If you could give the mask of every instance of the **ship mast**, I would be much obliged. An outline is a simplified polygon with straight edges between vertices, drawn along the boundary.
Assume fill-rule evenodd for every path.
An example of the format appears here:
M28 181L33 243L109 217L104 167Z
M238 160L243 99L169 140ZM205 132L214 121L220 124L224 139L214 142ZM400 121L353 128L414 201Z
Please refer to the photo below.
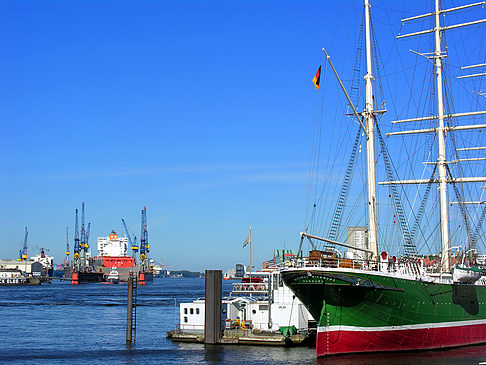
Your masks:
M430 16L434 16L435 20L435 28L431 29L397 36L400 38L434 33L435 39L435 50L432 57L434 61L436 72L437 98L438 115L431 117L423 117L393 121L392 124L430 120L434 119L438 120L438 127L434 128L387 133L387 136L424 133L437 133L438 139L438 157L437 161L439 176L437 180L431 181L439 184L440 211L442 271L450 271L450 265L448 257L449 247L449 237L447 183L453 183L480 182L486 181L486 177L454 178L447 178L446 143L445 135L447 131L480 129L485 127L486 125L478 125L456 126L455 127L445 126L444 120L447 118L453 118L469 116L473 115L486 114L486 111L449 114L445 115L444 111L443 94L442 67L442 59L446 57L441 50L441 32L450 29L455 29L461 27L484 23L486 19L479 20L460 24L440 27L440 15L450 12L485 4L484 1L472 4L457 7L444 10L440 10L439 4L439 0L435 0L435 7L434 12L408 18L402 19L402 23ZM380 183L381 184L415 184L430 183L430 180L403 180L401 181L392 181ZM429 58L426 55L415 52L420 55Z
M365 108L362 113L358 113L345 88L327 52L323 49L327 59L353 111L352 115L356 118L366 136L367 142L366 150L367 152L367 185L368 207L368 249L361 250L371 254L370 260L378 260L377 217L376 184L374 127L375 114L380 113L384 113L386 110L375 111L373 103L373 93L372 80L374 79L372 73L371 40L370 7L369 0L365 0L364 6L365 10L366 53L366 58L367 72L364 77L365 83ZM320 240L334 245L335 244L345 247L349 247L348 245L332 240L316 236L301 232L302 240L305 236L310 240L311 238ZM361 120L364 119L365 125Z
M438 115L439 125L437 129L438 141L438 160L437 160L439 176L440 213L442 253L443 253L442 266L443 271L450 271L449 259L444 259L444 253L448 258L449 244L448 207L446 172L447 168L446 157L446 145L444 123L443 93L442 84L442 58L441 49L439 9L439 0L435 0L435 52L434 57L436 69L437 94L438 102Z
M365 16L366 48L366 56L367 72L365 76L365 87L366 103L363 115L365 120L365 125L367 133L367 176L368 184L367 188L368 192L368 215L369 219L368 226L368 247L373 253L372 259L377 259L378 255L377 232L376 187L375 159L374 142L374 122L373 93L372 82L373 78L372 73L371 52L370 7L369 0L365 0Z

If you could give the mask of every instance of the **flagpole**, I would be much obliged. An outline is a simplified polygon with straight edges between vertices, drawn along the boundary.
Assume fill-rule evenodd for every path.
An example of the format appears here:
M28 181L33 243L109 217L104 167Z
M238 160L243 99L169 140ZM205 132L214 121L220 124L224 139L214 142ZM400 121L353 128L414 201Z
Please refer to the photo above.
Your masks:
M249 237L250 237L249 241L250 249L250 276L249 274L250 280L250 284L251 282L251 274L252 270L251 261L251 240L252 242L251 237L251 225L250 227L250 232Z

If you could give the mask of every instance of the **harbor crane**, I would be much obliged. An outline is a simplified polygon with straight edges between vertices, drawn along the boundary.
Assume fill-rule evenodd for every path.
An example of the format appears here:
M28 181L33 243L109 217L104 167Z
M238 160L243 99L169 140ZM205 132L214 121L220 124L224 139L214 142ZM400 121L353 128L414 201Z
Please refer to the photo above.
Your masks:
M142 210L141 227L140 250L140 255L141 267L144 271L148 269L147 254L149 252L150 246L148 242L148 235L147 222L146 207Z
M21 250L19 250L19 256L17 260L20 261L26 261L27 259L27 246L28 230L26 226L25 229L25 233L23 246Z
M68 227L66 227L66 253L65 251L66 256L63 265L64 271L64 275L68 272L70 272L71 268L69 258L71 251L70 253L69 236L68 231Z
M69 244L68 227L66 227L66 253L65 251L66 255L66 260L69 261L70 249Z
M139 249L138 245L137 244L137 237L135 236L133 236L133 241L131 235L124 219L122 217L122 222L127 236L129 241L130 246L132 251L132 256L134 259L136 264L136 255Z
M87 233L85 229L85 204L83 201L82 205L81 218L81 224L80 243L80 249L81 251L84 249L88 248L88 246L86 240L86 233Z
M87 227L85 240L86 246L86 248L89 248L89 239L90 233L91 223L89 222Z
M74 265L73 265L75 269L79 269L79 262L80 242L79 235L78 214L78 209L76 209L75 212L75 222L74 243L74 252L73 257Z
M89 233L85 228L85 204L83 201L82 205L81 220L81 226L80 241L79 245L80 249L80 265L81 271L84 271L86 267L87 252L89 247L88 242Z

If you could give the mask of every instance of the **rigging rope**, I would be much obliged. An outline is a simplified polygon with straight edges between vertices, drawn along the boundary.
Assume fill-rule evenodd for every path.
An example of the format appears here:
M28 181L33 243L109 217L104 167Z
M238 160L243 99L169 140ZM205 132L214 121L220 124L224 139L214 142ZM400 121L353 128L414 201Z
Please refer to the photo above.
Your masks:
M448 164L446 164L446 167L448 174L452 181L453 190L454 190L456 197L456 198L459 203L459 208L463 217L466 228L467 235L469 243L469 246L472 247L473 245L473 241L469 222L464 204L461 204L464 200L457 186L457 185L452 179L453 178L450 170Z
M337 240L337 234L341 225L342 217L343 212L346 201L349 194L357 153L362 132L360 126L358 126L358 132L355 139L351 155L348 164L341 188L341 189L331 222L332 222L329 230L328 237L331 240Z
M437 168L437 164L435 164L428 183L422 200L420 206L410 233L412 238L413 239L414 239L421 220L425 212L425 206L428 200L429 194L430 193L434 177L435 172Z
M396 184L390 184L389 186L391 194L393 199L395 210L398 216L399 221L402 234L405 241L403 247L404 245L404 252L405 256L413 256L417 255L417 250L415 245L413 242L408 226L405 216L405 213L401 201L399 197L397 188ZM381 133L378 123L375 123L376 129L383 155L383 159L385 164L386 173L388 181L394 181L393 170L392 170L387 148Z

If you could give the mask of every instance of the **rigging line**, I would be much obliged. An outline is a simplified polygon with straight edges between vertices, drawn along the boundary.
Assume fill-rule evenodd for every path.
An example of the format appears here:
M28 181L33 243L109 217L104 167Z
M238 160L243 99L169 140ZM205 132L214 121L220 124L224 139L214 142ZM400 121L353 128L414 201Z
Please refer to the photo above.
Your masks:
M317 207L316 211L318 216L314 216L313 219L316 223L316 226L314 232L324 235L322 232L323 230L323 225L328 223L323 219L321 219L321 212L324 216L324 210L325 206L321 207L321 203L323 200L324 195L327 191L327 201L332 201L333 197L337 196L337 184L328 184L327 186L323 184L321 191L318 198L316 198L315 203ZM337 152L331 153L333 144L330 144L330 150L329 155L334 154L334 159L329 169L328 170L334 172L339 168L335 167L337 164L338 157L342 157L342 154L336 153ZM328 175L332 180L334 174ZM348 131L352 125L351 125L347 127ZM334 190L331 195L331 189L335 189ZM346 144L342 143L340 144L343 146ZM329 212L326 210L327 214Z
M425 207L431 187L431 181L427 185L425 193L421 200L421 203L418 210L419 212L416 217L411 231L412 238L415 239L416 230L421 227L419 225L421 218L421 216L419 220L420 211L425 210ZM410 207L412 212L416 202L420 195L419 192L420 184L417 188L415 195L414 200ZM432 148L428 148L428 154L424 160L429 161L432 154ZM426 170L427 172L427 166L423 167L421 178L422 180L425 175ZM431 178L432 180L437 167L435 164L432 172L430 180ZM412 218L412 214L410 213L408 217L409 222Z
M347 217L342 227L349 227L351 224L351 220L359 210L360 207L364 206L360 204L354 204L351 208L350 214ZM356 217L355 221L358 222L362 222L365 217L366 209L362 209L360 215ZM343 241L347 241L347 234L346 230L343 230L340 235L337 236ZM364 196L365 192L363 191L362 191L356 200L359 201ZM341 234L346 234L346 237L342 237Z
M383 90L383 86L381 82L381 78L379 64L378 59L380 59L382 63L381 53L379 51L379 47L377 47L376 36L375 32L374 34L373 32L374 38L375 53L375 57L377 60L376 64L377 74L378 75L377 79L379 83L379 88L382 100L383 104L384 103ZM413 232L412 237L415 235L417 227L416 226ZM414 220L417 222L420 221L420 216L418 220ZM406 150L407 154L408 155L409 155L408 150ZM407 161L411 161L411 159L407 159ZM428 190L429 192L430 190L430 185ZM417 193L418 195L418 191L417 189ZM425 173L425 168L424 171Z
M440 230L438 230L438 227L440 227L440 220L436 220L436 223L434 227L431 218L430 220L426 220L426 225L425 225L423 230L420 231L422 238L424 241L420 249L423 249L424 245L427 249L427 252L433 252L433 246L429 245L429 240L425 238L425 231L427 230L431 232L429 236L435 233L437 237L436 241L440 243ZM437 211L438 211L440 196L439 198L439 194L436 194L435 199L432 203L432 207L434 207L436 212Z
M459 208L461 213L466 227L466 231L468 239L468 244L469 248L474 248L474 242L468 217L468 212L467 207L460 203ZM447 80L444 80L444 89L446 96L445 100L447 108L450 112L454 112L453 101L452 99L453 97L452 93L449 93L450 83L451 77L448 78L449 83L447 83ZM465 194L464 187L462 184L460 190L454 182L452 184L458 201L464 201ZM450 135L454 153L457 159L458 157L457 145L454 133L451 133ZM462 165L458 164L457 168L460 176L464 176L464 172L462 170ZM447 74L449 77L451 73L449 65L447 62L446 67ZM446 121L448 126L453 125L454 119ZM447 171L452 178L452 173L448 165L446 165Z
M390 187L391 194L395 203L395 210L397 214L400 225L401 230L405 241L403 247L404 245L404 251L406 256L416 255L416 248L413 243L405 216L405 213L398 195L396 184L391 184ZM385 163L386 174L389 181L393 181L394 179L393 172L387 149L385 144L379 127L377 123L375 123L378 137L383 153L383 159Z
M361 62L364 39L365 9L363 8L361 15L361 20L355 55L355 61L353 69L353 73L350 92L350 97L356 105L359 105L360 95L361 75ZM350 181L348 181L352 176L349 175L353 173L353 164L348 163L348 167L345 174L344 182L341 186L340 193L338 194L337 183L333 196L339 195L334 213L331 219L331 224L328 230L328 235L330 234L334 237L338 237L340 223L341 221L346 199L349 192ZM361 134L359 129L356 137L352 154L356 155L356 151L358 146L357 142ZM320 229L323 229L323 220L321 220L322 223ZM349 112L350 105L348 102L347 107ZM349 169L351 165L351 171Z
M354 103L356 109L359 109L359 95L361 90L361 86L360 88L362 78L361 75L362 51L364 44L364 34L365 14L365 10L363 6L362 16L359 31L358 40L356 46L355 59L353 69L352 79L350 93L350 98ZM348 102L348 113L350 113L351 104L350 106Z
M357 152L358 146L361 138L361 129L358 125L358 131L354 143L352 151L341 187L341 189L331 222L331 224L328 232L328 236L330 240L336 240L337 233L340 227L343 212L348 195L353 175Z
M329 190L334 186L336 190L336 184L328 184L328 186L322 183L322 189L318 197L318 181L316 181L315 188L314 208L316 208L313 215L312 219L309 223L309 228L311 224L321 223L320 224L321 227L324 220L320 218L323 211L320 206L323 197L325 192L328 191L328 197L331 195ZM337 163L337 157L340 156L335 149L333 151L334 144L330 143L329 148L328 155L333 155L336 157L332 161L331 166L327 169L335 172L335 166ZM333 135L337 125L341 130L342 123L333 122ZM327 179L332 179L333 175L327 175ZM340 108L340 104L336 104L336 109ZM333 192L332 196L336 196L337 192ZM340 147L345 145L341 142ZM348 131L351 126L347 126ZM338 114L337 110L334 115ZM335 137L333 140L337 140Z
M319 95L319 89L317 89L316 98L316 106L314 122L313 135L313 143L311 149L311 153L309 171L308 183L307 192L307 198L305 211L304 226L305 227L307 226L308 222L309 203L312 190L313 171L314 161L314 149L317 143L316 140L316 132L318 120ZM323 57L323 53L321 50L321 67L322 69ZM324 82L325 83L326 72L324 72ZM324 92L322 92L323 96L322 98L324 101ZM324 71L327 69L327 65L326 65Z
M482 213L479 219L478 220L478 224L477 222L476 227L472 237L473 241L472 242L474 246L478 240L478 236L480 231L482 227L482 225L486 216L486 205L485 205L482 210Z
M437 168L437 164L436 163L432 172L423 197L416 216L415 219L414 223L412 227L411 232L412 239L414 239L421 220L425 212L425 206L428 200L429 195L432 185L435 173Z
M322 140L323 117L324 113L323 114L324 108L324 90L323 92L323 96L321 106L319 122L318 127L318 135L316 156L317 158L316 166L317 166L315 179L316 189L316 193L317 191L317 186L319 182L320 161ZM322 50L321 52L321 66L324 61L324 54ZM327 64L326 66L326 71L327 69Z
M382 109L386 109L385 102L382 80L381 75L380 64L379 59L382 63L382 60L378 45L378 42L376 38L376 34L374 30L374 26L372 20L370 20L371 29L371 33L373 37L373 47L375 59L375 64L374 62L377 84L378 82L380 100Z
M473 241L475 244L478 240L478 236L482 227L483 222L486 217L486 205L484 205L483 208L481 215L477 221L475 229L473 233ZM481 189L480 199L478 200L482 201L485 189ZM475 219L479 213L479 207L478 207L475 212Z
M336 204L327 235L332 240L336 240L337 235L340 227L343 212L352 180L358 147L359 145L361 133L361 128L358 128L357 134L355 138L352 150L341 187L338 200L337 200ZM359 94L360 89L359 85L361 69L361 59L364 36L364 8L363 8L361 24L356 49L355 63L353 69L353 76L350 93L351 93L350 98L355 100L355 105L358 106ZM350 106L348 102L348 113Z
M325 218L320 215L325 216L324 210L326 205L320 207L326 192L327 200L329 201L333 198L329 198L330 194L332 197L336 196L336 191L331 194L331 190L333 187L335 191L337 189L336 184L333 184L333 177L332 173L327 175L324 175L325 179L322 184L322 189L319 197L317 197L318 187L318 183L317 179L315 188L316 196L314 201L314 205L317 205L317 216L313 216L315 226L314 227L314 231L321 235L322 226L324 225ZM338 164L338 157L341 156L335 149L334 151L335 144L329 142L328 147L327 156L334 156L331 165L326 167L328 171L337 171L336 165ZM341 121L338 123L336 122L337 118L335 117L332 129L332 136L340 131L342 125ZM336 110L340 107L339 103L335 105L336 109L334 115L336 116L341 113ZM339 148L343 147L344 144L340 144ZM331 162L330 157L326 161ZM319 155L321 154L319 149ZM349 129L349 126L346 127ZM326 67L328 66L326 63Z
M419 225L418 228L420 233L420 237L424 240L424 242L419 248L417 243L418 251L419 252L423 249L424 245L427 246L428 252L432 252L432 248L428 245L428 242L425 237L426 232L430 230L431 229L432 216L429 216L428 218L423 225ZM432 203L432 207L438 208L438 202L439 198L436 194L435 199ZM414 242L418 242L418 238L414 237ZM433 212L436 209L432 209Z
M409 95L415 95L412 88L412 84L408 76L410 72L403 72L403 70L407 70L409 68L406 68L401 57L396 58L400 63L401 68L401 72L405 77L405 82L409 91ZM395 115L399 115L397 108L397 103L394 97L394 93L391 93L390 97L392 100L391 104L394 111ZM396 52L396 54L400 55L400 51L397 40L393 37L394 41L393 42ZM385 6L385 11L388 22L390 25L390 29L393 34L395 34L392 27L391 28L391 23L388 11ZM406 104L409 108L415 106L415 109L418 109L415 98L412 98L412 103L408 103ZM405 144L404 146L406 154L408 158L407 159L408 162L411 163L410 154ZM418 61L417 57L413 67L414 72L411 74L414 75L418 65ZM385 77L385 81L387 85L389 90L393 90L392 89L389 83L388 77ZM402 83L397 83L398 85ZM403 27L403 24L400 25Z
M469 243L469 248L473 248L473 244L470 226L469 223L466 210L465 209L464 204L459 204L459 208L463 217L466 228L467 235ZM456 197L456 199L460 202L464 201L461 195L461 193L457 187L457 185L453 180L452 184ZM452 179L453 177L449 168L448 164L445 164L446 168L450 178Z

